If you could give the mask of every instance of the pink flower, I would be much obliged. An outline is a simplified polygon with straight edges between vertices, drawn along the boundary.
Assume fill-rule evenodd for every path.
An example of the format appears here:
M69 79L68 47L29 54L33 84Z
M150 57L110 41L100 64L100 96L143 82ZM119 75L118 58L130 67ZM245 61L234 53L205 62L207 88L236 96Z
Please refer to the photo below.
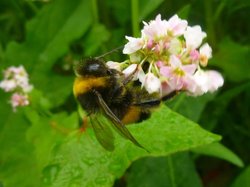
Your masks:
M167 81L162 81L161 86L161 97L167 96L168 95L172 92L176 90L171 87L170 86Z
M16 67L12 66L5 70L4 73L4 80L0 82L0 89L1 87L4 91L9 92L13 91L17 89L21 90L25 92L29 92L33 88L29 83L28 75L23 66Z
M197 61L199 58L200 57L200 53L195 49L190 52L190 57L192 61Z
M16 107L20 106L24 106L29 105L28 95L27 97L27 95L17 94L19 93L14 93L11 98L11 104L12 106L14 111L16 111Z
M184 33L184 37L186 42L186 46L189 48L194 49L198 48L201 44L203 39L204 38L206 37L206 33L202 31L200 26L197 25L192 27L188 26L185 32Z
M202 45L203 40L206 36L206 33L202 31L201 27L197 25L195 26L188 26L188 22L179 18L176 14L168 20L161 19L161 15L157 15L156 18L148 23L144 22L144 26L141 32L141 38L126 37L128 41L124 48L123 53L129 54L129 60L125 63L131 64L122 72L127 76L133 74L133 80L139 80L143 86L149 93L158 92L163 96L164 96L174 91L186 91L194 95L200 95L204 93L218 89L223 83L223 79L221 75L212 71L203 72L200 66L206 66L209 60L212 56L212 48L206 43ZM146 60L150 65L146 73L144 72L140 66Z
M144 23L144 27L142 31L142 37L154 40L160 37L168 35L167 34L167 32L168 24L166 20L161 20L161 16L160 14L156 16L155 20L150 21L149 24L145 22L142 23Z
M168 21L168 28L172 33L175 36L179 36L183 34L186 29L187 25L188 24L186 20L183 20L178 17L178 15L175 15L171 17Z
M31 91L32 90L33 86L29 84L29 82L28 75L23 66L16 67L12 66L5 70L4 73L4 80L0 82L0 88L1 88L6 92L13 92L13 93L11 97L11 101L10 102L13 108L13 111L16 111L16 107L21 106L25 106L29 104L29 102L27 93Z
M195 64L187 65L182 65L182 64L179 58L174 55L171 55L170 60L170 66L162 66L160 69L160 73L166 78L167 78L168 85L170 86L171 90L193 89L193 81L191 77L192 75L195 71L197 67Z

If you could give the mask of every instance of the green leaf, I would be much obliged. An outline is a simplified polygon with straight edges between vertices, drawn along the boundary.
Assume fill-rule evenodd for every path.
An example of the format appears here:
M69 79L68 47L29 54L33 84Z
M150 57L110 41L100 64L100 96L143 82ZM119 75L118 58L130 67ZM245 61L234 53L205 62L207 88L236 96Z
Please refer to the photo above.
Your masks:
M140 0L139 3L140 4L139 21L143 20L144 19L157 8L165 1L163 0Z
M213 100L212 111L211 108L206 109L210 112L208 112L204 111L201 121L201 124L204 120L204 124L203 127L204 127L209 130L210 130L214 129L216 125L217 125L220 118L223 114L232 100L233 99L243 92L248 92L248 91L250 88L250 83L249 81L241 84L237 84L237 86L233 87L232 87L217 97Z
M105 17L108 15L104 14L104 18L109 19L108 22L110 24L109 22L112 21L116 20L118 23L124 27L125 26L127 26L128 22L130 19L130 1L126 0L115 1L113 0L107 0L107 5L110 7L106 7L105 3L102 3L100 7L100 10L104 12L108 10L112 10L112 19Z
M132 164L130 171L128 175L128 187L145 187L143 186L152 187L167 187L165 186L174 187L202 187L201 182L197 173L196 172L195 167L188 153L179 153L165 157L161 157L155 158L152 157L139 159Z
M232 187L241 187L246 186L244 187L250 186L250 166L248 166L236 179L231 186Z
M216 142L209 145L201 146L203 147L198 147L194 149L192 149L193 152L206 155L212 156L223 159L232 163L236 165L236 166L243 167L244 165L241 159L229 149L225 147L225 146L221 144Z
M179 17L183 19L187 19L188 16L190 12L191 6L192 5L188 4L186 5L179 10L177 14L178 14Z
M69 50L69 45L75 40L81 37L86 32L90 25L92 18L89 3L91 2L84 0L73 1L69 4L67 0L60 0L58 1L52 1L41 9L34 19L28 22L26 26L26 40L22 43L10 42L7 48L5 56L6 65L16 65L23 64L31 75L31 82L36 88L45 92L52 101L58 104L72 92L72 77L63 77L52 71L53 64ZM53 91L59 92L61 94L59 98Z
M27 108L26 112L32 125L28 130L27 133L27 140L34 145L35 150L34 151L37 159L37 165L39 169L40 172L46 164L48 164L50 156L50 153L53 147L59 142L63 141L64 138L74 129L78 127L78 116L76 112L69 115L65 113L60 113L50 116L42 116L40 115L35 111L31 109L29 111Z
M207 103L213 99L215 95L213 94L206 94L202 96L198 97L194 97L188 96L184 93L181 93L172 99L167 102L167 105L173 110L196 122L198 122L203 111L206 106Z
M211 60L210 65L215 65L219 67L224 71L225 77L231 81L239 82L250 78L250 75L248 71L250 68L249 57L250 59L250 49L248 46L244 46L237 43L233 41L229 38L225 38L219 45L219 49L218 51Z
M90 56L94 54L101 46L104 42L107 42L110 37L110 33L109 32L105 27L104 25L98 24L96 25L93 26L93 27L87 36L86 35L86 40L84 42L85 52L85 56Z
M28 122L23 114L22 110L17 111L19 112L14 113L8 109L8 115L2 116L2 109L1 112L1 117L5 118L4 123L1 123L0 140L1 153L0 156L0 179L4 187L23 186L29 187L40 186L39 177L39 172L36 163L36 159L33 153L33 146L26 141L25 135L26 131L29 126Z
M113 152L108 152L101 147L94 136L92 129L88 129L87 133L83 133L80 138L74 134L73 134L64 142L55 147L50 163L44 170L43 180L46 186L51 186L55 187L72 185L79 186L111 186L114 182L115 179L121 176L133 161L141 157L150 156L165 156L173 153L190 149L199 146L208 144L219 140L220 136L216 135L204 130L196 124L177 114L164 106L162 106L161 110L154 112L151 118L139 124L127 126L131 132L142 145L149 150L149 152L137 147L130 142L125 140L116 134L115 149Z

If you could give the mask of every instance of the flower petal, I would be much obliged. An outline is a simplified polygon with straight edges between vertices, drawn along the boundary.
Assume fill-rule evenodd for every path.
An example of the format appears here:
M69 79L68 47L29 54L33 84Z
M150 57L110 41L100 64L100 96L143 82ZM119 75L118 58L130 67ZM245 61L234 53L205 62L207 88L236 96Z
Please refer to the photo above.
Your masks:
M183 20L178 17L178 15L175 15L173 16L168 20L169 28L172 32L174 36L179 36L183 34L186 29L187 25L188 24L186 20Z
M194 49L198 48L201 44L203 39L204 38L206 37L206 33L202 31L200 26L197 25L192 27L188 26L185 32L184 33L184 37L186 42L186 46L189 48Z
M152 73L147 73L145 79L145 85L144 83L145 88L150 94L155 92L159 92L161 86L161 82L160 82L159 78L158 78Z
M142 38L135 38L127 36L126 35L126 39L130 41L124 46L123 53L126 54L130 54L135 52L139 50L143 47L144 43Z
M136 64L131 64L131 65L127 67L127 68L122 71L122 72L125 76L126 77L127 77L131 74L135 72L138 65Z

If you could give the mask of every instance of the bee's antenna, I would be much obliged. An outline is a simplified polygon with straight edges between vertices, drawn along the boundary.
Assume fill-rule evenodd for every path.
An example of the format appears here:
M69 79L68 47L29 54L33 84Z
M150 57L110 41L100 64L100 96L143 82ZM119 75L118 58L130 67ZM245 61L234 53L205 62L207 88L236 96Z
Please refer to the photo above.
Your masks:
M110 54L123 48L125 46L120 46L106 53L104 53L104 54L97 57L94 58L96 59L103 58L105 56Z

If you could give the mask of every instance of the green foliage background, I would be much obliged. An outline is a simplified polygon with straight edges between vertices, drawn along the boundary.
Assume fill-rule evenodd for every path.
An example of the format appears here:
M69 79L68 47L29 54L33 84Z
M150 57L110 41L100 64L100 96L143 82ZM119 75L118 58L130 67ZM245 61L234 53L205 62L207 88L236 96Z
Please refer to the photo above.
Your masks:
M73 1L61 0L0 0L0 67L1 71L12 65L24 65L30 76L30 81L35 87L31 94L31 106L20 108L14 114L8 101L10 95L0 90L0 186L7 187L19 186L24 187L54 186L63 187L94 186L163 187L216 187L235 187L250 186L250 151L250 145L249 141L250 133L250 61L250 25L248 20L250 15L250 2L243 0L227 0L215 1L183 0L179 1L167 0L104 0L77 0ZM81 57L97 56L125 44L124 35L138 36L143 21L148 21L154 18L160 12L165 20L177 13L182 19L187 19L190 25L200 24L208 36L207 41L213 46L213 57L209 64L209 68L218 69L223 75L225 79L225 86L214 94L209 94L196 98L192 98L182 94L165 103L155 112L149 120L128 127L132 133L150 152L145 151L116 135L116 148L114 152L107 152L97 142L91 128L81 135L78 130L80 118L77 105L72 94L72 85L74 78L72 67ZM121 60L127 58L119 52L108 56L107 60Z

